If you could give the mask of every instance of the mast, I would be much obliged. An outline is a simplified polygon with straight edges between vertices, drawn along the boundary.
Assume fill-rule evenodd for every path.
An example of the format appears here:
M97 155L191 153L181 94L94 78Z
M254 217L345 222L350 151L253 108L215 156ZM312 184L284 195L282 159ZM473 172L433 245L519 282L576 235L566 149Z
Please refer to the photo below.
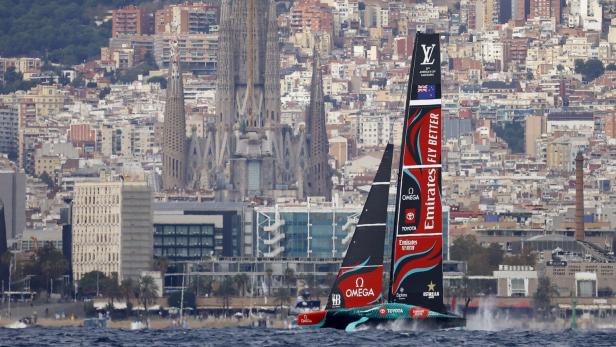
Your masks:
M417 306L438 312L444 312L442 294L442 217L441 194L441 129L442 128L440 58L439 35L417 33L415 42L405 110L404 129L399 164L390 279L389 301ZM416 312L426 312L424 309Z
M383 262L384 246L387 222L387 204L391 174L391 166L393 154L393 145L388 144L385 150L354 233L328 299L326 309L345 308L365 306L380 303L383 298L382 292Z
M8 317L10 320L11 316L11 289L12 272L15 256L12 252L11 254L10 252L11 256L9 264L9 268L8 287L8 291L9 295L8 296Z
M182 278L182 289L181 293L180 312L180 323L179 321L180 327L184 327L183 311L184 301L185 282L186 272L186 268L184 268L184 272ZM188 267L188 263L184 265Z

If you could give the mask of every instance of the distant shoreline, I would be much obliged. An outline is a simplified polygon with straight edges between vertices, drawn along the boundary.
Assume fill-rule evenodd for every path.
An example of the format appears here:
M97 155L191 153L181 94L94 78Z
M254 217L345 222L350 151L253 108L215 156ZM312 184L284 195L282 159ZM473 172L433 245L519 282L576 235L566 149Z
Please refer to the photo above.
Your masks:
M233 317L219 318L209 317L205 319L199 319L190 317L185 319L188 324L188 329L210 328L250 327L257 324L257 319L251 318L246 318L238 319ZM39 318L34 326L49 328L74 327L83 327L83 318L69 319L59 319ZM166 329L177 328L177 324L178 320L168 319L163 319L156 317L151 317L149 329ZM134 320L125 319L121 320L109 320L107 323L107 328L116 329L122 329L131 330L131 323L135 322ZM278 319L268 319L268 327L273 328L286 328L285 321ZM15 323L19 319L9 320L4 318L0 320L0 326L5 328L9 325ZM100 328L90 328L95 330Z

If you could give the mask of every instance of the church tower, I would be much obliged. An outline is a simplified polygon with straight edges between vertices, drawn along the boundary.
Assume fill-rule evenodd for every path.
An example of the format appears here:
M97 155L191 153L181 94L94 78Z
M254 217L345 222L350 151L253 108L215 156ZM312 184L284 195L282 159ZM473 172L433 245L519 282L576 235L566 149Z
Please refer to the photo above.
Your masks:
M274 0L245 0L241 1L221 0L218 58L217 67L216 124L207 128L203 162L213 166L207 169L207 188L215 191L219 200L241 200L253 197L273 197L278 189L289 189L295 182L294 160L293 133L291 127L280 124L280 61L276 5Z
M316 42L313 54L313 68L311 82L311 91L310 102L306 116L306 150L308 157L306 163L305 194L308 196L323 196L331 202L332 184L331 175L332 171L328 162L329 146L326 129L326 120L325 116L322 74L320 64L319 54L316 48Z
M178 38L176 33L171 40L171 51L166 94L166 101L164 113L163 136L162 142L163 180L163 189L168 191L173 190L183 190L186 186L186 177L187 169L186 165L187 155L187 149L186 126L184 102L182 77L179 59Z

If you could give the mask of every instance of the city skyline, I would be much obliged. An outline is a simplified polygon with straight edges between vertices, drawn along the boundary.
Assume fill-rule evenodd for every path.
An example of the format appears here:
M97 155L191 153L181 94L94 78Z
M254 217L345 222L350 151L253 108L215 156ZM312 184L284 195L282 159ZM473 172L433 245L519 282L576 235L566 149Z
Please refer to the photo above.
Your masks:
M481 287L488 293L530 306L541 276L549 276L560 297L597 296L616 282L613 266L616 243L616 92L616 4L594 0L471 0L395 1L365 0L248 1L214 0L178 4L154 3L91 8L92 25L105 39L78 63L67 63L53 55L0 52L0 195L8 249L28 259L48 245L68 253L66 274L79 281L89 272L100 271L117 282L151 272L167 293L177 290L183 270L223 279L221 273L254 272L258 295L271 295L267 281L277 289L285 287L284 269L277 267L276 278L268 280L265 265L279 258L301 276L316 272L323 286L331 269L317 271L318 264L332 264L344 255L386 144L395 145L391 187L395 186L412 54L416 32L439 33L442 85L422 84L413 93L426 100L440 95L442 106L442 175L444 283L452 288L460 285L458 276L483 276L497 284ZM236 259L243 265L256 258L253 270L206 267L214 259ZM388 233L393 227L394 193L389 194ZM290 285L296 293L310 286L298 278ZM171 272L159 271L161 259L168 261ZM594 289L578 287L577 281L591 281ZM430 63L428 47L422 47L426 64ZM474 254L460 254L464 246ZM34 286L47 291L47 283Z

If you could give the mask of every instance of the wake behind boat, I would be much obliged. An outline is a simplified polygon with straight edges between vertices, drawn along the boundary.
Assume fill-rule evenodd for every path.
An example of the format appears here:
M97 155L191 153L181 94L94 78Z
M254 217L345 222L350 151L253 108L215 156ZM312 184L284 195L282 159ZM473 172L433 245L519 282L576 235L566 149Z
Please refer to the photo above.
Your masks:
M386 300L383 289L383 263L384 243L387 232L387 207L393 150L393 145L387 145L348 249L330 294L325 310L300 314L297 319L298 326L306 328L315 327L328 327L352 331L363 325L373 326L394 321L399 321L412 327L440 329L466 326L465 318L448 312L443 304L441 170L441 84L439 35L417 33L414 48L406 102L404 128L399 164L389 287Z

